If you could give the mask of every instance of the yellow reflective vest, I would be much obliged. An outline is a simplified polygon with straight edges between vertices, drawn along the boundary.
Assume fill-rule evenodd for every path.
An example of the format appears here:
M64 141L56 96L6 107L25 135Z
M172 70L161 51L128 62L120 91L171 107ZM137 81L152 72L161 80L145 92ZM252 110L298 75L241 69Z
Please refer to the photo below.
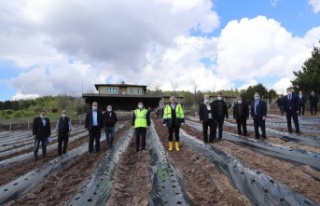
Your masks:
M165 124L169 127L171 127L172 123L172 112L171 105L167 104L164 110L163 117L163 124ZM175 111L176 116L176 120L175 125L180 127L181 123L184 123L184 112L181 105L180 104L176 104L175 109L172 111Z
M145 109L139 110L141 109L137 109L135 110L134 111L135 119L134 123L134 127L136 128L141 127L145 127L146 129L147 125L147 115L148 111Z

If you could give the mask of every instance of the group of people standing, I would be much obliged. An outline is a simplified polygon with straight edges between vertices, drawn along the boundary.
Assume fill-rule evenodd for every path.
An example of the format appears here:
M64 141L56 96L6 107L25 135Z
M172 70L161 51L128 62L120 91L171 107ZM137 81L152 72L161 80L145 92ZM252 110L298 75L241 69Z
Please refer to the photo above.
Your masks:
M300 89L299 93L298 97L297 95L299 107L299 115L304 115L305 113L305 109L307 102L307 100L309 100L310 114L313 115L317 115L317 107L319 100L318 94L317 96L314 91L311 91L311 92L308 98L304 95L302 91ZM279 109L281 114L284 115L284 96L280 96L277 100L277 105Z
M203 103L199 104L199 118L203 128L203 139L205 143L211 143L217 140L221 140L222 138L224 120L227 118L228 120L228 110L226 102L223 99L223 95L220 93L218 93L216 100L210 103L208 95L204 95L203 99ZM261 136L264 140L266 137L265 121L267 113L267 107L266 102L260 99L260 95L257 93L255 93L253 102L251 104L251 116L254 122L255 136L258 140ZM249 116L249 107L246 101L242 101L242 97L238 97L236 102L233 108L233 118L237 121L237 125L238 134L241 135L247 136L247 128L246 123ZM210 134L208 139L208 128L210 128ZM259 127L261 129L262 135L259 134ZM218 126L218 138L216 132Z

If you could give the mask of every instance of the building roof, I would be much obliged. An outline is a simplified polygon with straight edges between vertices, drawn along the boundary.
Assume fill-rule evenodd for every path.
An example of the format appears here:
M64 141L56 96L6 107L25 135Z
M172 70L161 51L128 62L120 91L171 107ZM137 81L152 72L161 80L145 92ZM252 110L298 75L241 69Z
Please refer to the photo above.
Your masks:
M114 87L112 86L117 87L142 87L144 90L145 91L147 90L147 86L145 85L138 85L128 84L122 83L120 84L95 84L96 91L97 89L98 91L98 87L103 86L107 86L111 87L109 86Z

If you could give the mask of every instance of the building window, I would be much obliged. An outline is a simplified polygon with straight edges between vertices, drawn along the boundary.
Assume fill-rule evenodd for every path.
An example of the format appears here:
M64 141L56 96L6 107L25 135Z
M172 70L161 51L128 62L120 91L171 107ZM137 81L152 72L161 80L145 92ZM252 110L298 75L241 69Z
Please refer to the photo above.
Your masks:
M130 88L129 91L130 94L133 94L134 92L133 88Z
M108 93L117 93L117 89L115 88L108 88Z
M141 89L137 89L137 93L140 94L141 93Z

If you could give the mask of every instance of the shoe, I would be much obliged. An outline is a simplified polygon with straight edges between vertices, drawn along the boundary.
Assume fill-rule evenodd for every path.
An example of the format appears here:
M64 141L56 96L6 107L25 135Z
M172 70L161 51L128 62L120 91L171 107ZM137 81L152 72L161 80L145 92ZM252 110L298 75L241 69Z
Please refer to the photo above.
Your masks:
M173 141L169 141L169 146L168 151L172 151L173 149Z
M179 142L175 142L175 147L176 151L180 151L179 145L180 146Z
M34 158L34 161L37 161L38 159L38 157L36 155Z

